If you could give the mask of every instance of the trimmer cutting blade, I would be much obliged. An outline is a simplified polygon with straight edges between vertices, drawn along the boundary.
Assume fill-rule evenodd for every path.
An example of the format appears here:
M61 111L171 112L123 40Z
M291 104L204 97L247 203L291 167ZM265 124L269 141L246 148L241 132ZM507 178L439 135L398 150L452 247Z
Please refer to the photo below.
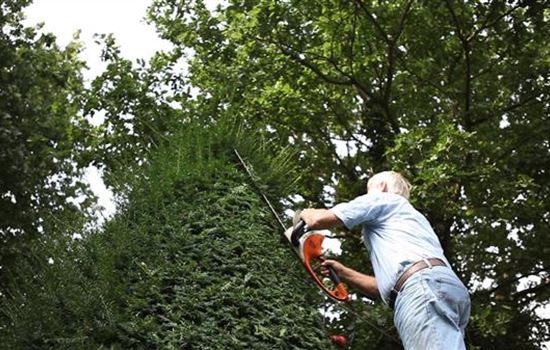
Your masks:
M301 218L299 210L294 217L293 223L293 227L286 229L281 219L270 202L267 197L256 183L250 170L236 149L233 149L240 162L269 208L283 230L285 236L291 244L293 250L302 261L306 270L326 295L338 301L348 301L348 293L344 285L334 270L328 266L329 274L329 281L325 278L321 272L321 263L324 261L322 245L328 231L310 230Z

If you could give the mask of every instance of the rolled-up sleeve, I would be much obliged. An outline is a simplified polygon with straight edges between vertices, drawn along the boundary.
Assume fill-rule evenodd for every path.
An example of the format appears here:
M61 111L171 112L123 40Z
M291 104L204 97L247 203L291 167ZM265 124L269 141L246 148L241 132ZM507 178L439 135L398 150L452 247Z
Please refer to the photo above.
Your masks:
M357 224L358 224L355 219L354 221L354 216L351 212L349 203L345 202L347 203L341 203L330 209L332 213L334 213L343 223L348 229L350 229L356 225Z
M392 197L397 195L389 196L386 193L382 194L367 194L356 198L349 202L340 203L329 210L338 217L348 229L361 224L374 224L384 212L384 208L388 206L388 197Z

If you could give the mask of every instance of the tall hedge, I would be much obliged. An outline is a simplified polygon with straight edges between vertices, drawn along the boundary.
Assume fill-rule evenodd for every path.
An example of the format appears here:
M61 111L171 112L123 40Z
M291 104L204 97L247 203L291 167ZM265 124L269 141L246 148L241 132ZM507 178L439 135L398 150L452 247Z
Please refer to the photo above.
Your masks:
M89 236L81 243L68 242L53 259L53 264L23 264L18 276L35 274L35 279L20 278L5 311L9 323L1 330L2 340L12 348L82 348L215 349L325 349L330 347L317 307L321 298L314 288L304 284L306 277L292 253L281 239L273 218L232 154L236 145L253 165L270 197L283 196L291 181L291 170L283 151L278 159L265 159L261 144L253 137L226 127L206 129L189 127L156 154L140 178L130 183L131 190L121 211L102 231ZM37 260L47 258L36 252Z

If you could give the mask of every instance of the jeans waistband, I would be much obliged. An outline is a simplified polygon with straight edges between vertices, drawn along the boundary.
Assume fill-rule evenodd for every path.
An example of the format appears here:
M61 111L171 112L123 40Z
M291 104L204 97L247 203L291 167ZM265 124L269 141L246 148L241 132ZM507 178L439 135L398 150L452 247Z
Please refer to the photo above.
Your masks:
M417 261L413 264L406 270L402 274L397 281L395 285L390 292L389 305L392 309L395 307L395 303L398 294L401 290L407 279L415 273L426 268L431 268L434 266L446 266L446 263L442 260L438 258L428 258Z

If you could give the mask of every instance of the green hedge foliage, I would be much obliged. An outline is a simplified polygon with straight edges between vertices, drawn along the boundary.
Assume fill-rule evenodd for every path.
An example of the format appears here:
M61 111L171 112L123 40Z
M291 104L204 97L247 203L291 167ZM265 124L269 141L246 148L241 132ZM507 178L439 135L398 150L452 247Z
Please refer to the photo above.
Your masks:
M14 349L76 348L107 349L326 349L331 347L318 310L322 298L314 287L305 285L306 276L293 254L283 241L273 218L245 173L240 169L233 154L233 147L238 147L254 168L266 191L281 198L292 184L294 178L287 151L281 150L281 157L266 159L262 153L268 145L230 125L210 128L188 127L155 155L141 177L133 182L125 203L118 214L102 231L87 236L82 242L60 241L46 245L32 254L34 258L23 262L17 272L17 282L2 308L5 322L0 332L3 343ZM46 263L47 256L53 256L53 264ZM42 261L34 265L31 260Z

